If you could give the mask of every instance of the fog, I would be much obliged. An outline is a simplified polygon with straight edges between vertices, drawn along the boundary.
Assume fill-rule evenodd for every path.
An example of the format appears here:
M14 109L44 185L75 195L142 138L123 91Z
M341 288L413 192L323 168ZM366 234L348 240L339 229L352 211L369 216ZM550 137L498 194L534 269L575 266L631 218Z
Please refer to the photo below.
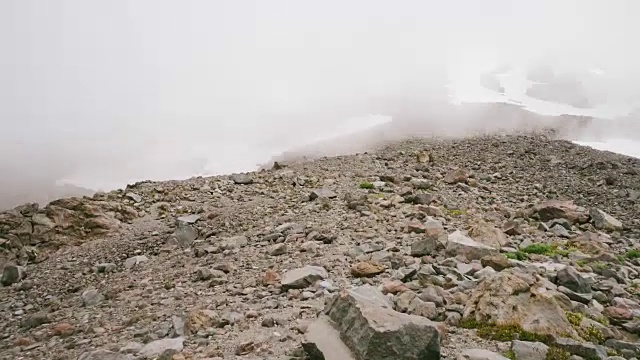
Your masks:
M413 1L353 0L347 1L259 0L133 0L55 0L4 0L0 2L0 208L26 201L50 199L56 181L104 191L138 180L184 178L200 174L216 174L250 170L282 152L339 133L346 122L364 118L364 125L403 120L405 133L414 125L428 123L428 128L446 132L455 127L457 135L495 126L496 121L513 124L513 120L465 112L465 116L450 116L451 83L458 84L457 93L483 73L504 65L529 68L547 64L557 71L582 74L594 69L607 75L596 82L584 80L589 98L632 108L638 105L640 55L633 36L640 32L635 16L640 12L640 2L633 0L589 1L568 0L515 2L506 0Z

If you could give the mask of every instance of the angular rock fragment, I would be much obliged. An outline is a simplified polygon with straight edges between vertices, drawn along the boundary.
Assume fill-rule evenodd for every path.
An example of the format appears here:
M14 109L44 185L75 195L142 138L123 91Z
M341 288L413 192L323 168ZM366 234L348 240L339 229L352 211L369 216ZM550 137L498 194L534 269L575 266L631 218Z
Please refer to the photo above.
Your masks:
M488 350L480 349L468 349L463 351L457 356L456 360L509 360L509 359L497 353Z
M445 175L444 180L447 184L465 183L468 179L468 175L464 170L460 169L456 169L452 171L451 171Z
M550 200L548 201L534 205L528 214L533 215L537 215L540 220L544 222L560 218L567 219L571 224L579 223L579 224L587 222L589 215L587 209L576 205L572 201Z
M142 255L138 255L129 258L124 262L124 266L126 269L130 269L143 263L149 260L146 256Z
M308 326L302 346L307 355L310 360L356 360L349 349L340 338L340 334L331 324L329 319L325 316L321 316Z
M601 210L596 208L591 208L589 212L594 225L597 229L611 231L619 231L623 230L623 224L618 220L612 216Z
M567 266L557 272L557 281L558 285L564 286L572 291L577 293L584 294L591 293L592 291L591 287L585 278L577 271L572 266Z
M9 264L4 266L1 279L0 277L0 283L5 286L8 286L18 282L25 278L26 274L24 267L16 265Z
M434 219L430 218L424 223L424 234L417 240L412 243L410 254L413 256L422 256L429 255L434 251L435 251L439 244L446 244L448 236L444 229L442 223Z
M341 339L350 350L356 360L423 360L440 359L440 341L441 337L437 324L423 317L399 313L388 307L381 306L380 297L385 297L380 293L374 296L367 296L366 292L360 292L356 290L344 290L332 298L325 308L324 312L333 326L339 333Z
M330 199L338 197L337 196L337 194L331 190L326 188L321 188L323 189L318 189L314 190L309 194L309 198L310 200L314 200L320 198L326 198Z
M499 253L498 249L480 243L466 236L459 230L458 230L453 233L448 235L447 247L446 248L446 253L451 256L461 255L470 260L479 260L484 257L490 255L497 254Z
M309 265L304 267L288 271L282 276L281 285L284 289L303 289L314 284L317 281L326 279L328 275L327 271L322 267Z
M385 266L377 262L373 261L365 261L363 262L359 262L355 264L351 267L351 274L356 277L371 277L380 274L384 272L386 268Z
M189 247L198 237L198 230L194 227L188 224L183 223L179 223L175 231L174 236L176 242L178 246L183 247Z
M526 359L529 360L545 360L549 349L549 347L543 343L539 342L529 342L525 341L513 340L511 346L511 350L515 356L516 360Z
M179 217L176 220L178 224L193 224L197 222L201 217L200 215L196 214L190 214L192 215L187 215Z
M480 221L475 224L469 229L468 234L471 237L476 241L484 245L499 249L507 244L507 238L503 232L499 229L492 225L484 221Z
M177 338L167 338L153 341L144 345L142 349L137 354L139 358L146 359L154 359L162 355L166 352L178 353L183 350L185 338L183 337L179 337Z
M131 355L122 353L113 352L108 350L94 350L96 351L91 351L83 353L78 357L78 360L132 360L135 358Z
M520 328L528 332L543 335L559 336L569 334L577 336L576 332L568 321L564 311L554 297L555 292L545 289L544 285L537 283L534 277L519 272L515 269L507 269L486 278L474 289L472 294L465 306L463 318L479 324L509 324Z
M231 175L230 179L236 184L243 185L248 185L253 183L254 181L251 175L249 174L233 174L235 175Z

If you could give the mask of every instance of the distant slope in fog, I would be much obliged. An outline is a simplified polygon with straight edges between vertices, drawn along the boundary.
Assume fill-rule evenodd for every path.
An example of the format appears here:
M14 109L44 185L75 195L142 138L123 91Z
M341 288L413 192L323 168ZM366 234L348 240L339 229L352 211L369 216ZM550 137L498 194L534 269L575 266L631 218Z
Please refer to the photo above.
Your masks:
M351 134L321 141L292 149L272 158L270 162L276 161L281 162L326 156L335 156L367 151L388 142L419 136L424 137L463 137L477 134L496 133L510 133L522 131L539 130L546 128L553 128L560 134L577 134L590 125L593 119L588 117L569 115L550 116L538 114L513 104L503 103L468 103L460 105L443 104L425 109L425 112L406 112L398 111L393 117L392 121L355 134Z
M35 202L44 205L54 200L69 197L73 197L92 196L96 191L82 187L70 184L65 184L61 185L55 184L41 184L34 192L32 187L29 192L9 193L0 191L0 210L9 209L21 204Z

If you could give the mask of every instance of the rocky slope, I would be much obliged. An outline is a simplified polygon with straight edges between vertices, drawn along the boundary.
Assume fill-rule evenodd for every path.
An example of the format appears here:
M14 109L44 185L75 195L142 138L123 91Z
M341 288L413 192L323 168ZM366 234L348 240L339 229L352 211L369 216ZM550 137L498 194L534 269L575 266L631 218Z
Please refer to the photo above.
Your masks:
M0 296L0 359L292 359L307 357L313 359L550 359L634 358L640 349L640 301L637 290L640 283L640 218L640 160L534 135L480 137L461 140L405 140L369 153L298 162L255 173L177 181L138 183L126 189L88 198L58 200L41 209L31 204L0 214L0 247L4 266Z

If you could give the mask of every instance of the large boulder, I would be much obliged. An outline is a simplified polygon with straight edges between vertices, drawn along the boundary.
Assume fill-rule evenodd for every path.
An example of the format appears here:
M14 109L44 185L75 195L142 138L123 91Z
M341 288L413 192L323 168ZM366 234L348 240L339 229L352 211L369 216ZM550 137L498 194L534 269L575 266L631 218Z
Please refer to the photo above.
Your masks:
M552 291L546 290L542 284L537 283L533 276L522 273L515 269L508 269L490 276L481 281L472 294L465 306L463 319L478 324L490 324L516 326L527 332L543 335L565 336L569 334L576 335L575 331L567 319L562 308L555 298L556 294Z
M476 241L484 245L490 246L498 249L507 244L508 240L504 232L496 227L484 221L480 221L476 223L469 229L468 234Z
M554 200L550 200L545 202L534 205L529 211L529 216L537 216L541 221L545 222L556 219L566 219L571 223L586 223L589 218L589 213L586 208L578 206L571 201Z
M461 255L470 260L479 260L486 256L491 255L498 254L499 250L493 247L481 243L465 235L459 230L458 230L453 233L448 235L446 250L446 253L451 256Z
M589 213L593 222L595 227L598 229L612 231L619 231L623 230L623 224L618 220L604 211L597 208L591 208Z
M440 359L440 344L441 336L437 324L423 317L401 313L394 310L384 294L374 288L367 286L349 290L345 290L333 297L325 308L323 317L316 321L318 329L327 329L326 322L339 334L339 338L350 352L354 359L361 360L429 360ZM332 360L331 353L337 351L345 351L337 342L336 345L327 347L334 350L328 350L323 354L325 359ZM310 346L309 341L314 339L307 336L307 349L318 350L328 345L315 340L316 345ZM330 335L335 332L325 330ZM316 358L321 359L316 353Z
M42 253L50 249L54 250L65 244L72 243L76 244L98 235L103 235L119 228L121 222L129 222L138 216L138 212L132 208L114 199L100 200L86 198L66 198L53 201L41 209L38 204L26 204L7 211L0 212L0 264L12 262L22 265L39 261L43 259Z

